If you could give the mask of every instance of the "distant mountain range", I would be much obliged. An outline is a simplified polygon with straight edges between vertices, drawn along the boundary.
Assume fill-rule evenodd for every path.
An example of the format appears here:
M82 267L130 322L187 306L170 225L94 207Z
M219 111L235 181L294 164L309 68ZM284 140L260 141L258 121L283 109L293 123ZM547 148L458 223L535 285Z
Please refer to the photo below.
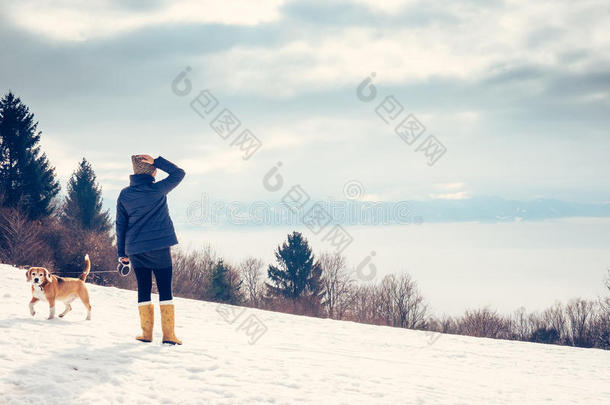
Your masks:
M303 219L311 216L312 209L315 205L323 210L319 217L335 224L348 225L381 225L435 223L440 222L483 222L487 223L521 221L533 221L558 218L577 217L610 217L610 203L580 203L549 199L540 199L525 201L508 200L497 197L477 197L459 200L439 199L424 201L373 202L356 200L340 201L310 201L298 212L282 202L259 201L250 203L242 202L219 203L214 201L214 215L209 205L191 205L186 211L185 223L196 226L204 225L227 226L279 226L303 224Z
M540 199L525 201L506 200L498 197L479 197L470 199L456 200L445 200L413 201L409 203L413 215L419 215L427 222L444 222L467 221L490 222L517 221L523 220L527 221L571 217L610 217L610 203L579 203L550 199Z

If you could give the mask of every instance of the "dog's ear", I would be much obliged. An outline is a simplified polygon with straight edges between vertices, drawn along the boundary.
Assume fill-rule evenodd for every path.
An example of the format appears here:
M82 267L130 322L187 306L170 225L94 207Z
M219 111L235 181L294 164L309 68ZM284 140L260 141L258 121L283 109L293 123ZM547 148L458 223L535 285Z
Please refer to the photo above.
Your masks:
M31 282L31 277L32 279L31 272L31 268L26 271L26 281Z
M45 267L44 271L45 273L45 277L50 284L51 282L52 284L53 280L51 276L51 274Z

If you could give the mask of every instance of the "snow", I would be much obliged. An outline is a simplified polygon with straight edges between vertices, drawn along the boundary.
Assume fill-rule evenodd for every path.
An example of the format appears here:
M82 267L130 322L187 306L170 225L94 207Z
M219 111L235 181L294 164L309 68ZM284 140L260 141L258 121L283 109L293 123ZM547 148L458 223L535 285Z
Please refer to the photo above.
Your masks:
M185 342L183 346L162 346L159 321L155 326L155 341L149 344L138 342L134 338L139 329L135 292L88 284L93 308L91 321L85 321L86 311L79 301L72 304L74 310L62 319L47 320L48 304L38 302L34 318L29 315L28 304L31 294L24 271L0 264L0 404L65 404L80 403L113 404L157 403L172 404L445 404L610 404L610 352L606 351L448 335L296 316L176 298L177 336ZM59 302L57 312L64 310Z

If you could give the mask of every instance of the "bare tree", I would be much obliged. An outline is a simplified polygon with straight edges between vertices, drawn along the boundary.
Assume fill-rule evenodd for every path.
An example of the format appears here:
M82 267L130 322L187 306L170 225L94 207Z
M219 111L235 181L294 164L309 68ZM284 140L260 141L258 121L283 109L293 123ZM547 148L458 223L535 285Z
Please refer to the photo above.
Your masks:
M371 286L357 286L355 289L355 299L352 311L353 320L357 322L364 323L369 323L369 315L368 311L369 305L368 306L369 301L368 298L371 294Z
M546 326L541 316L538 312L534 312L529 314L528 319L530 326L531 331L534 331L538 329L546 327Z
M600 297L599 302L599 315L595 325L596 346L605 349L610 349L610 269L608 269L605 284L609 294L604 297Z
M335 319L345 319L346 315L350 313L354 307L355 303L357 299L357 288L355 283L349 283L343 291L339 297L334 311L335 315Z
M323 305L326 307L329 318L342 319L346 312L356 299L355 290L353 287L355 282L350 273L347 271L345 258L339 254L323 253L318 260L322 270L322 284L324 295Z
M243 281L244 285L246 300L249 305L255 307L260 307L262 303L264 294L264 279L263 270L264 263L261 259L250 257L241 262L239 266L239 272Z
M560 302L556 302L553 306L545 310L542 315L542 319L547 326L557 331L560 341L566 337L567 333L567 321L564 307Z
M528 316L524 307L521 307L515 311L511 317L511 329L515 339L523 341L527 341L530 337L533 330L532 329L530 320Z
M354 288L354 300L352 308L352 315L354 320L362 323L377 324L381 323L379 319L379 297L376 286L372 285L361 285Z
M608 295L600 298L600 305L601 311L603 316L610 319L610 269L608 269L608 273L607 277L605 281L605 285L608 290Z
M566 313L568 321L568 327L569 337L572 345L582 347L589 347L593 346L593 340L591 331L595 316L594 311L596 303L582 299L576 299L569 302L566 308Z
M399 327L408 328L422 328L425 324L427 307L422 296L419 291L416 283L409 274L404 273L399 276L391 275L386 276L382 281L380 288L380 294L382 298L382 314L388 324Z

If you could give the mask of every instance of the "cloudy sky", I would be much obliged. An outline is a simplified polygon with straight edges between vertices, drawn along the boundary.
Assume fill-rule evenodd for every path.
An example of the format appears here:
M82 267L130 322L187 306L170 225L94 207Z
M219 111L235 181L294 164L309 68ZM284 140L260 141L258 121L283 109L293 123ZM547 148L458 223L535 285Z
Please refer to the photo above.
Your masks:
M355 180L364 187L366 200L461 199L484 195L523 200L545 197L580 202L610 202L609 115L610 99L610 3L603 0L563 1L335 0L283 1L279 0L175 1L39 1L27 0L0 3L0 90L15 92L34 112L43 132L43 146L64 182L83 156L93 163L109 208L129 177L131 153L162 155L184 167L189 177L173 197L178 211L205 192L217 199L249 201L282 197L262 187L262 177L278 162L287 185L299 184L315 198L341 198L346 181ZM243 152L211 130L210 122L221 108L228 108L263 144L249 160L242 159ZM404 107L401 117L412 114L427 128L419 142L409 146L394 132L395 122L387 124L375 113L377 106L390 95ZM220 102L213 115L201 118L189 105L202 90L207 90ZM417 144L431 134L445 146L447 152L431 167ZM375 99L367 103L356 97L357 86L374 72ZM172 81L187 67L192 92L182 97L172 92Z

